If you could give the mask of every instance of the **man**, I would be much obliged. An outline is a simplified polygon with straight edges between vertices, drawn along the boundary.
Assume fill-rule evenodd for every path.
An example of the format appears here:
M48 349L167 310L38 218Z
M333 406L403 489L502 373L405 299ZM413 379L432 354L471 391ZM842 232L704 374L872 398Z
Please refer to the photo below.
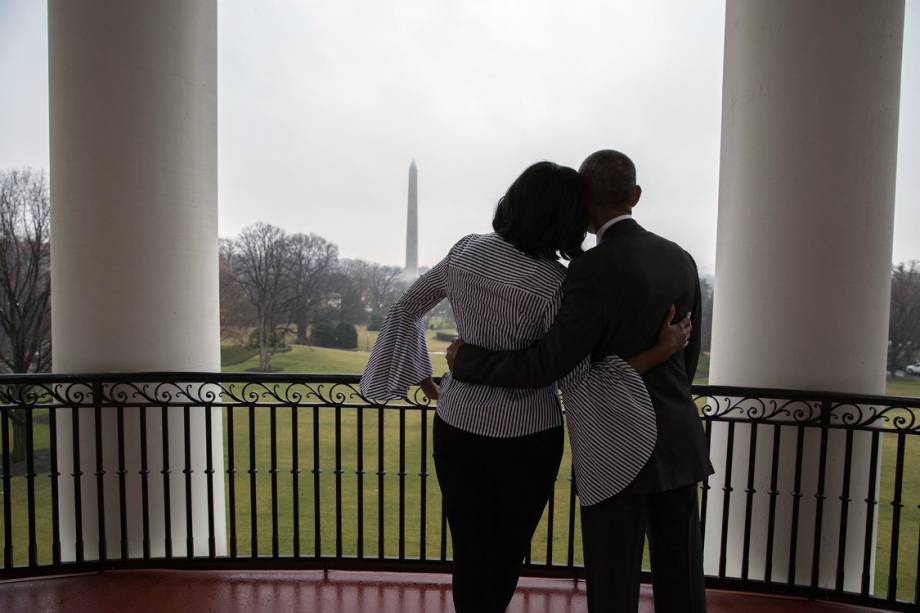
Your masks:
M701 306L698 274L693 258L676 244L643 229L630 215L641 195L632 161L620 152L605 149L589 156L578 171L585 179L591 230L597 234L599 244L571 263L560 313L546 336L527 350L498 352L457 341L448 350L448 361L455 379L472 383L521 388L542 387L562 378L589 354L595 362L611 355L630 356L654 344L662 313L675 303L679 314L691 312L693 328L688 347L643 375L655 412L658 434L653 454L630 485L593 504L581 508L589 612L597 613L637 611L644 538L649 538L656 613L705 611L701 536L697 504L697 483L713 472L704 434L690 390L699 359ZM611 446L593 438L582 454L604 462Z

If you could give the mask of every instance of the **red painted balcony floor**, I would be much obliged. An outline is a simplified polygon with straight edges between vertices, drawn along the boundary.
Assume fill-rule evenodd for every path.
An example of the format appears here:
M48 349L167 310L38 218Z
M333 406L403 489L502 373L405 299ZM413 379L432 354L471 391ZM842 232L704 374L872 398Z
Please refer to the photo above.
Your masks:
M259 571L250 572L144 570L140 571L115 571L103 573L0 583L0 612L175 613L181 611L228 613L308 612L327 613L449 613L453 611L450 592L450 578L442 575L415 575L411 574L332 572L326 578L318 571L290 572ZM568 580L523 578L508 613L580 613L586 611L583 583L576 584ZM791 599L709 591L708 613L742 612L747 613L851 613L870 609ZM643 587L641 612L653 612L651 588Z

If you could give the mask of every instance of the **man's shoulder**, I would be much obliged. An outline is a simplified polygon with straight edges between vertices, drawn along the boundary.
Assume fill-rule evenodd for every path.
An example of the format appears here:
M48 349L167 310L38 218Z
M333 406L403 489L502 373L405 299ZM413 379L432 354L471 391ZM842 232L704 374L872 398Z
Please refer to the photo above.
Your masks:
M695 266L695 262L691 254L675 241L650 231L645 230L642 234L642 240L656 250L666 252L674 257L686 260Z
M568 266L569 276L583 274L601 268L609 268L611 260L614 256L613 250L607 249L604 242L592 248L587 250L572 260Z

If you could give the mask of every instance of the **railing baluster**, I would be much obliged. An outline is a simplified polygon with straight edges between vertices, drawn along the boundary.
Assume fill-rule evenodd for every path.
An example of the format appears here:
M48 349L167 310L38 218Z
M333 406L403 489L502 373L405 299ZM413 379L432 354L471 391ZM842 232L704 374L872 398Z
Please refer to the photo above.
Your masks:
M757 443L757 430L758 424L755 422L750 425L748 473L747 484L745 491L746 495L744 525L744 530L742 556L742 569L741 573L742 579L747 580L749 575L750 544L752 527L753 498L756 491L755 486L756 455Z
M249 463L250 509L251 549L250 556L254 559L258 557L258 520L257 487L256 450L255 434L256 430L255 413L255 405L249 405L248 409L249 429L248 427Z
M711 487L709 483L710 478L707 474L700 487L701 492L700 499L700 527L702 541L705 545L706 524L708 505L708 498ZM702 421L704 428L706 438L707 456L711 455L711 442L713 422L705 417Z
M878 504L877 495L877 481L880 434L877 430L871 433L871 444L869 478L865 502L867 506L861 585L861 593L865 596L869 596L873 567L872 558L875 542L874 536L875 532L875 510Z
M270 457L271 497L272 529L272 557L276 559L279 555L279 537L278 514L277 451L277 422L276 405L270 407Z
M801 487L804 438L804 427L800 424L797 428L795 467L794 488L792 495L793 499L792 520L792 527L790 535L789 563L788 574L788 585L795 585L796 581L796 560L798 540L799 519L800 501L802 497Z
M915 568L917 569L915 578L914 599L914 605L920 603L920 524L918 524L917 553L917 562ZM916 507L920 510L920 504Z
M828 437L831 405L825 400L821 405L821 421L822 421L817 490L815 496L816 500L813 549L812 554L812 562L811 585L813 593L817 594L820 578L820 559L822 540L823 517L825 494L824 495L826 474Z
M102 392L101 383L97 381L93 386L94 404L95 464L95 469L97 504L98 556L99 561L105 561L107 557L105 508L105 496L103 459L101 400Z
M405 479L406 475L405 466L405 407L399 407L399 470L398 474L399 480L399 506L398 529L398 556L399 560L405 560Z
M363 424L363 409L359 406L356 410L357 428L357 467L356 471L357 483L357 556L360 560L364 558L364 483L364 454L363 435L364 431Z
M845 575L846 546L848 522L848 506L851 501L850 490L853 444L853 430L846 430L845 441L845 454L843 472L843 483L840 497L841 505L838 538L838 548L836 578L836 591L844 591Z
M298 448L299 439L298 428L298 417L297 413L298 405L292 403L291 408L291 434L292 456L292 512L293 534L293 555L295 558L300 557L300 545L299 492L299 479L300 471L299 467Z
M427 458L428 452L427 447L428 435L427 404L422 404L420 408L421 413L420 420L421 447L420 454L420 508L419 559L423 561L427 559L427 549L426 545L427 527L427 479L429 475L427 468Z
M731 485L733 461L733 454L735 421L728 422L728 436L726 450L726 465L723 490L723 501L721 531L719 565L719 577L723 579L726 575L728 530L730 517L730 507L731 493L733 489Z
M172 558L171 510L170 473L169 442L169 414L167 405L163 405L161 415L162 429L161 427L163 463L162 472L163 480L164 533L165 556L167 559Z
M140 472L142 504L142 551L143 559L149 560L151 556L150 547L149 508L149 488L148 477L149 473L148 462L148 451L146 406L140 405L139 412L140 459L141 463Z
M378 465L377 469L378 485L378 559L385 559L385 537L384 533L385 517L385 501L384 496L385 478L386 474L384 460L385 424L384 408L382 405L378 407Z
M191 465L190 414L190 406L186 405L183 408L184 461L185 465L183 471L184 476L185 492L186 534L186 557L190 558L194 557L194 537L193 514L193 500L192 477L193 470Z
M570 472L568 479L570 485L569 490L568 516L569 516L567 541L567 568L571 570L574 569L575 528L575 521L576 505L575 500L576 496L574 474Z
M73 468L72 477L74 481L74 510L75 556L75 560L78 564L84 562L84 551L82 517L82 487L81 483L82 475L80 456L79 413L75 405L71 410L72 434L72 444Z
M11 482L9 422L9 413L13 408L4 408L0 416L0 445L2 445L2 465L3 471L2 480L3 484L4 550L4 567L10 569L13 565L12 516L11 501L12 503Z
M899 545L901 509L903 508L902 499L902 492L906 436L903 432L898 432L897 439L896 464L894 486L894 493L892 501L892 517L890 545L890 560L888 580L887 599L891 603L897 600L897 587L898 579L897 575L899 558Z
M235 406L231 405L226 407L227 423L227 456L228 466L226 470L228 479L229 515L229 553L231 558L236 558L238 552L236 510L236 495L235 480L236 474L234 449L235 447L235 441L234 420Z
M336 558L340 559L343 557L342 528L342 512L341 508L342 504L342 461L341 452L342 448L341 429L341 405L336 405L334 411L335 461L334 476L335 474L335 498L336 502L335 513L335 546Z
M322 558L321 535L321 501L320 476L321 472L320 461L320 457L319 406L313 406L313 430L312 434L313 460L313 467L314 513L314 555L316 559Z
M216 557L216 544L215 523L214 500L214 482L213 449L212 416L213 407L209 405L204 406L205 424L206 462L206 468L205 472L206 476L208 516L208 556L212 559Z
M778 487L779 457L780 452L781 426L775 423L773 427L771 465L767 533L765 567L765 579L766 583L772 583L773 562L773 558L776 522L775 523L777 498L779 494Z
M57 414L56 407L52 406L47 409L49 414L50 452L50 470L49 477L51 481L51 510L52 532L52 563L58 566L61 562L60 519L59 498L59 480L60 474L58 464ZM0 415L0 419L5 419L5 416Z
M34 441L33 407L26 407L26 468L27 490L28 520L28 563L31 568L37 566L36 511L35 492Z
M124 413L123 406L117 406L116 411L116 416L117 422L116 426L118 465L117 473L118 479L119 507L120 556L122 560L128 559L127 513L126 482L125 453L124 438Z

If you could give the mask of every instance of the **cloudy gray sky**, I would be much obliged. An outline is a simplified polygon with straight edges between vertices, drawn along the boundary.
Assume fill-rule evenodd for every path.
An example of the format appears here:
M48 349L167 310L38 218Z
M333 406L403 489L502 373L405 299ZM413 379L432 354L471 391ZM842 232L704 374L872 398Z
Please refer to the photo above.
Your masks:
M494 203L514 177L530 163L543 158L575 166L592 150L615 146L635 159L645 192L637 216L644 225L687 246L707 272L714 266L720 124L724 2L574 0L478 3L442 0L301 2L291 0L223 0L219 2L220 232L228 237L258 219L295 231L316 232L339 244L343 255L396 264L403 261L407 169L413 156L419 165L420 219L420 262L434 264L460 235L488 230ZM46 7L39 0L0 0L0 167L48 167ZM920 0L907 0L894 261L920 258L920 33Z

